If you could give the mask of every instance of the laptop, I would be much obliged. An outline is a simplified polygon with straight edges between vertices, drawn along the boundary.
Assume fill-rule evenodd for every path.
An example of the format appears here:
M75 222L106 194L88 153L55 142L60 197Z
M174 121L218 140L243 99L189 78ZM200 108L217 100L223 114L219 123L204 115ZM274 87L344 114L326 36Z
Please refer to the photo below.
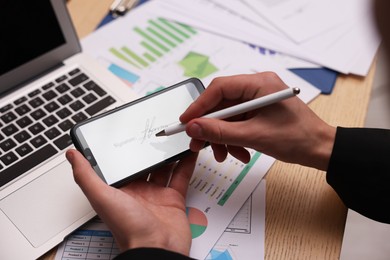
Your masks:
M64 155L65 151L73 146L68 131L75 123L131 100L135 97L126 85L99 65L92 59L83 54L69 15L64 0L17 1L11 0L1 0L0 6L0 183L0 259L36 259L57 245L70 233L96 215L89 203L73 179L71 168Z

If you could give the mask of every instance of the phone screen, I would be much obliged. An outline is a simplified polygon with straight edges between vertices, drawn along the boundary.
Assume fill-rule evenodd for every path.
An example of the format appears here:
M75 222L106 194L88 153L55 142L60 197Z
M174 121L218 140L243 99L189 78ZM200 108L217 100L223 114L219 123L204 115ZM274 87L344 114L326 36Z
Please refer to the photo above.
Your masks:
M204 88L198 79L190 79L154 94L135 101L101 115L78 124L72 129L71 134L76 147L80 150L89 161L99 176L109 185L115 185L151 169L162 163L178 159L177 157L188 151L190 138L183 132L169 136L158 137L154 135L170 125L179 123L178 118L185 110L200 94Z

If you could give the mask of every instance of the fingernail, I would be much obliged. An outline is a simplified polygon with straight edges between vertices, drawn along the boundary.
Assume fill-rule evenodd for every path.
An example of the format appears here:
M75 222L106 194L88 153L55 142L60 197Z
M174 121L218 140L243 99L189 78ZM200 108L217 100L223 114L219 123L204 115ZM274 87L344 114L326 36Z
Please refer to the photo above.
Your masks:
M190 126L188 130L188 134L192 137L202 137L203 135L203 131L200 125L196 123L195 123L191 125Z
M66 153L66 157L69 163L72 163L74 156L72 151L70 150L69 149Z

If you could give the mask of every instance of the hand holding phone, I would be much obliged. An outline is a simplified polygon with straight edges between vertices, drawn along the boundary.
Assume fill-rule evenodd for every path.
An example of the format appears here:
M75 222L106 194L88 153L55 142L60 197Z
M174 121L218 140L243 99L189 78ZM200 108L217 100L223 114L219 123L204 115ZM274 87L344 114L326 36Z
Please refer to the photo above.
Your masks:
M71 136L76 148L85 156L99 176L109 185L118 186L143 174L147 173L161 165L175 161L190 152L188 147L191 139L183 132L172 136L160 137L154 136L160 131L171 125L178 123L179 117L192 102L203 92L204 88L200 80L192 78L145 97L141 98L117 108L84 121L74 126L71 130Z

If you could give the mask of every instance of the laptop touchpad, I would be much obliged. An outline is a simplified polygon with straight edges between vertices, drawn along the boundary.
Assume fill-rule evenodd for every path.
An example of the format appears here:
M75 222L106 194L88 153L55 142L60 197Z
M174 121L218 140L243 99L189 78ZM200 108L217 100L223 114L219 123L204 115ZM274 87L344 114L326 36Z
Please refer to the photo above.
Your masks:
M34 247L38 247L79 219L89 213L92 209L89 203L73 179L69 163L64 162L0 201L0 207L4 212L30 242Z

